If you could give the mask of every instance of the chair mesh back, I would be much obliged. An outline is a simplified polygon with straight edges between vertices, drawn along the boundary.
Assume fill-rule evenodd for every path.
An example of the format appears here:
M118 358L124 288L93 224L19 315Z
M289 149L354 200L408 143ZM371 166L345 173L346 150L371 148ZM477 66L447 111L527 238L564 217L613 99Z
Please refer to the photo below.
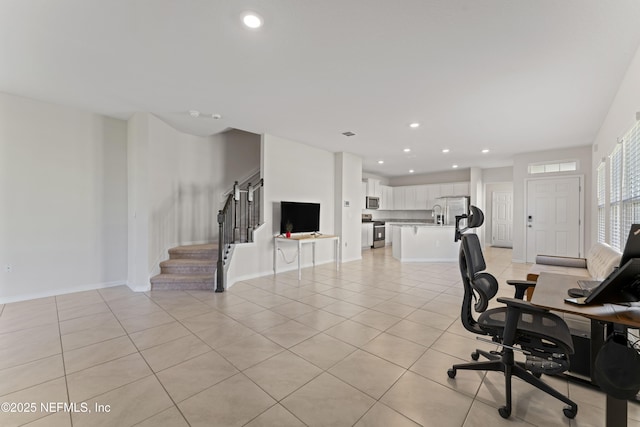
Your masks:
M478 236L472 233L462 235L462 249L464 252L467 265L467 273L471 280L476 273L484 271L486 269L486 265L481 248Z
M461 243L464 256L466 263L465 273L469 284L474 294L475 303L474 308L476 312L484 312L488 307L489 301L497 294L498 288L498 283L494 276L484 271L486 268L486 264L482 252L478 236L472 233L462 235Z

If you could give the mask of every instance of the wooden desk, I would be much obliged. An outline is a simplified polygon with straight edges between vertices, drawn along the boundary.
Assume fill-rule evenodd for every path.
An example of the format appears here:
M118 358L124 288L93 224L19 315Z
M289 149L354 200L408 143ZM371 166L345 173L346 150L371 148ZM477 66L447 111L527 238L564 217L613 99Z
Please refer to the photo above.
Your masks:
M307 234L305 235L293 235L289 238L278 236L274 236L273 268L274 274L275 276L277 273L277 253L278 249L281 244L291 244L292 242L297 244L298 277L298 280L301 280L301 252L303 244L312 244L312 258L313 266L315 266L315 244L319 241L334 241L335 245L334 252L336 271L339 271L340 255L340 237L333 235L313 235Z
M577 281L583 277L552 273L542 272L538 278L531 302L534 305L551 310L568 313L611 324L619 324L634 328L640 328L640 308L632 308L609 304L581 306L563 302L568 297L567 293L568 289L577 287ZM613 398L607 394L606 407L606 427L622 427L627 425L627 401Z

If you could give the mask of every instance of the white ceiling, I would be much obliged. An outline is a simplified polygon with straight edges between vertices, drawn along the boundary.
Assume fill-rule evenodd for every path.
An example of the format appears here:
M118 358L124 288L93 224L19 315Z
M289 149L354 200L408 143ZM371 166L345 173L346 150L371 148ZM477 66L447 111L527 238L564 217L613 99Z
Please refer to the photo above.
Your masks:
M461 168L509 166L515 153L592 144L627 68L640 43L640 0L411 0L393 1L365 0L0 0L0 91L77 107L125 119L135 112L151 112L184 131L205 135L233 127L256 133L268 133L334 151L348 151L362 156L365 171L387 176L447 170L455 163ZM266 25L256 32L245 29L239 20L242 13L250 8L263 16ZM222 114L222 120L189 117L188 110ZM422 123L416 130L407 127L413 120ZM347 130L357 134L349 139L340 134ZM448 155L441 154L443 147L452 149ZM492 150L487 154L479 154L484 147Z

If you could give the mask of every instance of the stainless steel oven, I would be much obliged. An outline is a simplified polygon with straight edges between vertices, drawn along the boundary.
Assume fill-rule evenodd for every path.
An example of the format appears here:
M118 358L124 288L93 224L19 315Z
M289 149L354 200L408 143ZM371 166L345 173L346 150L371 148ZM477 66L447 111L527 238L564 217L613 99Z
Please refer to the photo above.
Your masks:
M374 231L373 244L372 248L379 248L385 246L385 221L374 221L374 225L373 227Z

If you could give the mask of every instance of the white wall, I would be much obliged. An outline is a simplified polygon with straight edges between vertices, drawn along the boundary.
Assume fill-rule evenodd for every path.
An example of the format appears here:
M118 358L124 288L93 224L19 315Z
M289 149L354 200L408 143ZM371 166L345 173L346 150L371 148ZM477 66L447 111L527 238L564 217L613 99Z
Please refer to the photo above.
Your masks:
M296 142L269 135L262 135L262 176L264 180L264 225L255 232L255 244L236 245L228 273L228 286L239 280L272 274L273 270L273 236L279 234L280 219L279 208L280 201L316 202L320 204L320 232L327 234L334 234L334 193L335 159L333 153ZM316 263L324 263L333 261L333 244L317 244ZM287 264L283 259L282 254L277 254L278 271L297 269L297 261ZM311 265L311 248L308 244L304 249L303 258L303 265ZM295 245L284 249L287 260L295 259Z
M127 129L125 122L100 115L0 93L0 267L0 303L22 300L120 284L124 284L127 274L127 149L126 145ZM5 272L6 265L11 265L12 273Z
M591 225L588 230L593 242L597 242L597 226L596 183L597 175L596 170L602 160L606 158L613 150L618 140L635 124L636 120L640 119L637 115L640 111L640 47L636 53L628 69L605 119L597 135L593 148L592 168L593 172L592 185L592 198L594 202L590 205L592 217Z
M507 167L495 168L482 169L482 177L485 184L492 183L513 182L513 169L512 165Z
M217 240L217 226L216 215L223 201L222 195L236 180L241 181L259 168L260 148L260 136L235 130L207 137L200 137L182 133L154 116L147 114L137 114L130 120L129 149L132 156L129 169L131 198L130 203L130 242L131 246L129 285L134 290L146 290L149 286L149 277L159 273L159 263L168 258L168 248L180 245L212 242Z
M361 259L361 214L364 201L361 196L362 168L362 158L349 153L335 153L335 160L335 233L341 237L341 258L343 262ZM349 202L349 206L345 206L345 202Z
M526 153L514 157L513 177L514 197L513 221L514 225L513 234L513 250L512 257L515 262L524 262L526 253L525 225L526 183L528 178L542 178L538 175L532 176L528 174L528 165L532 163L547 162L570 159L578 160L578 170L568 175L583 175L585 187L583 190L585 211L585 224L591 224L591 212L589 208L592 202L591 189L592 185L591 146ZM587 251L591 245L591 238L586 226L585 234L584 250ZM545 177L566 176L568 173L544 174Z

